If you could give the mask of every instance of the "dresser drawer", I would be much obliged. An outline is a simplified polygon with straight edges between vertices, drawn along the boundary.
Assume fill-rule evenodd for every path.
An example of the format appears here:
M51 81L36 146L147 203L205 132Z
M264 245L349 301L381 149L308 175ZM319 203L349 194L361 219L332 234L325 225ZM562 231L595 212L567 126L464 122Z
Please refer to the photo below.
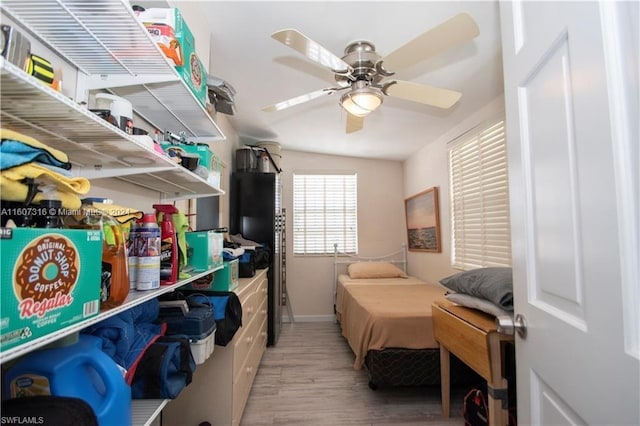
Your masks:
M243 318L243 324L249 324L258 311L258 309L261 304L265 294L262 290L262 287L256 286L251 292L247 294L246 299L242 302Z
M259 332L248 354L246 359L234 380L233 393L233 425L239 425L243 411L262 357L266 346L266 316L261 323L258 323L258 329L263 331Z
M254 343L258 338L263 318L266 318L266 300L263 300L263 303L255 309L259 312L253 312L250 322L246 323L241 329L241 332L237 339L234 339L233 345L234 345L233 365L234 369L233 376L235 381L241 367L244 364L248 354ZM265 311L265 315L261 315L263 310ZM244 322L244 313L243 315L243 324Z

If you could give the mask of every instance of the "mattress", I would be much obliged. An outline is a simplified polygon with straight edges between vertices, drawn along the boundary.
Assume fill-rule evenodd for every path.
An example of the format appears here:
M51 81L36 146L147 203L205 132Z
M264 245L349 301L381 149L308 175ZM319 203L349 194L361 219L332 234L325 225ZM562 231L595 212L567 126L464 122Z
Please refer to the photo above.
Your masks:
M341 321L341 317L343 309L343 295L345 287L352 285L378 285L401 284L406 285L425 284L424 282L414 277L402 278L376 278L354 279L345 274L339 274L336 290L336 304L335 308L338 321Z
M433 332L431 305L435 300L445 300L444 295L447 289L439 284L413 282L409 284L349 284L344 286L341 299L341 316L342 334L347 340L356 357L353 367L359 369L363 366L367 351L391 348L423 349L428 348L438 348Z

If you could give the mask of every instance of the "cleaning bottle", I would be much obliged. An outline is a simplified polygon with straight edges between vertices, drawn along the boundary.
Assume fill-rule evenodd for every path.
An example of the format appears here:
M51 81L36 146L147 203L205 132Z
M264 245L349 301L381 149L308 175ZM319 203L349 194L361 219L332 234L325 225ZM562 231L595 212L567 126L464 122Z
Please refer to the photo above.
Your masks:
M82 200L82 206L78 213L69 215L64 220L65 228L86 229L97 229L102 231L103 246L102 257L101 291L100 295L101 303L100 309L105 310L121 305L128 296L130 288L127 254L127 250L120 224L111 216L94 207L92 202L109 202L105 199L87 198Z
M146 213L140 221L137 231L137 279L136 290L150 290L159 288L160 284L161 252L161 231L157 223L156 216L152 213Z
M153 207L157 213L157 218L162 212L162 219L160 223L161 237L160 270L160 285L168 285L173 284L177 281L179 265L178 262L178 249L176 232L173 224L172 215L179 212L176 206L164 204L154 204Z

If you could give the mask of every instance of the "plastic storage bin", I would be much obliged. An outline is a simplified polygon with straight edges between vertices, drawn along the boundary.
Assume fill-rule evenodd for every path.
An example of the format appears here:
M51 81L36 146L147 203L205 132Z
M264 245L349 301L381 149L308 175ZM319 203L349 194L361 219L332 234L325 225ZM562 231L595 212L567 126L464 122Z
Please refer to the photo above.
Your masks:
M210 335L205 338L195 341L191 341L191 351L194 358L196 364L203 364L209 357L213 353L215 345L215 329Z
M216 270L213 274L213 278L211 282L202 284L200 283L192 283L186 286L186 288L200 290L231 291L232 291L239 285L239 263L238 258L230 261L224 261L222 269Z

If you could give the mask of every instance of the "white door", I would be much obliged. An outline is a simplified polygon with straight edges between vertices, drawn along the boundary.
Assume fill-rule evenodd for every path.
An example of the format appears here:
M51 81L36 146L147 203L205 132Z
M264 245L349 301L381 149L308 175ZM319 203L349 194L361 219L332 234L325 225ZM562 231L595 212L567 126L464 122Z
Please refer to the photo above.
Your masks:
M639 251L639 211L638 58L638 2L589 1L581 2L503 2L501 6L512 231L515 313L525 317L527 333L525 337L516 336L518 409L518 423L537 425L640 425L639 332L640 328Z

